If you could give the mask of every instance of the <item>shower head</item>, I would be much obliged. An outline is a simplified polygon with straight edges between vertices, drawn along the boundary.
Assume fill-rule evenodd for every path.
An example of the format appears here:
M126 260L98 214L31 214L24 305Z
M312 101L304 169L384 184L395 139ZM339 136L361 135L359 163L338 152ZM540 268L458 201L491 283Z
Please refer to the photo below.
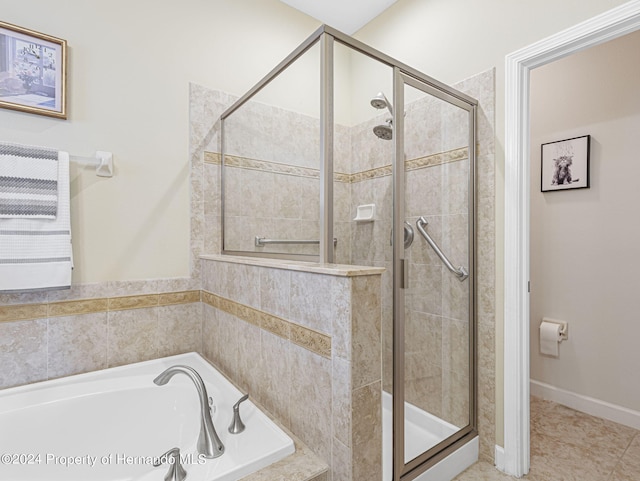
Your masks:
M379 92L374 98L372 98L370 102L373 107L377 109L382 109L387 108L393 116L393 112L392 105L386 97L383 92Z
M386 140L391 140L393 136L392 119L386 119L386 125L378 125L373 127L373 131L376 136L381 139Z

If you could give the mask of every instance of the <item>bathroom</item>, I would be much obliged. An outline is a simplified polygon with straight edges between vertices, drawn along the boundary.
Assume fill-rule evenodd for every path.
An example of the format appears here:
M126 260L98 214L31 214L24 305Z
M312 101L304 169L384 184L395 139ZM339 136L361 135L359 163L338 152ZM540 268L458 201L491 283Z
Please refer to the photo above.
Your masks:
M200 296L201 289L214 294L224 273L204 269L200 256L221 252L219 197L207 195L215 190L216 158L203 153L214 139L213 124L234 99L244 94L322 24L279 1L209 1L120 3L44 1L15 2L0 0L1 20L64 38L69 44L69 118L65 121L0 109L0 139L19 143L55 146L84 156L101 149L114 152L115 175L107 180L96 176L90 168L71 164L71 178L74 267L72 291L2 297L3 306L48 305L47 314L12 311L0 324L0 357L3 367L1 387L31 383L191 351L210 356L226 346L212 329L221 319L210 314L212 304ZM489 143L478 148L477 203L477 337L479 459L493 466L496 446L504 446L502 352L503 312L502 243L503 231L504 57L511 52L624 2L597 1L577 9L551 2L529 2L515 6L399 0L354 34L355 38L439 80L483 100L477 121ZM247 268L239 267L224 289L236 289L238 303L260 309L262 300L278 310L278 293L288 282L291 296L320 290L290 274L289 279L268 278L268 268L258 284ZM298 406L274 399L263 402L264 407L293 431L297 422L306 430L305 415ZM326 370L326 358L290 348L301 356L299 364ZM246 373L242 359L232 353L218 362ZM69 312L52 312L59 302L83 300L83 304L68 304ZM474 88L464 81L481 75L489 82ZM327 376L318 376L318 393L329 388ZM248 387L257 382L248 375L235 381ZM320 457L330 458L325 444L317 444ZM524 11L531 21L520 23ZM302 371L299 381L311 382ZM381 89L365 93L371 98Z

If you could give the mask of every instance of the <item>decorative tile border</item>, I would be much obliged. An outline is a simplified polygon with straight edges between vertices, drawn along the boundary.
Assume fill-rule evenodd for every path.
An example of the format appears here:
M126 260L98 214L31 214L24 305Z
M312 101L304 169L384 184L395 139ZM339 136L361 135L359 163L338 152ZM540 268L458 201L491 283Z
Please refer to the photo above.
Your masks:
M205 291L195 290L167 293L87 299L36 304L21 304L0 306L0 322L11 322L55 317L70 316L104 312L108 312L193 303L202 301L218 309L222 310L243 320L283 338L326 358L331 358L331 337L323 333L316 331L267 313Z
M8 322L53 317L78 315L101 312L125 310L200 302L200 290L167 293L107 298L99 298L56 302L37 304L24 304L0 306L0 322Z
M311 178L320 178L319 170L266 161L226 155L226 166L251 170L255 170ZM415 170L468 159L468 147L461 148L413 159L407 160L405 164L407 170ZM334 172L334 181L344 183L354 183L392 175L392 164L352 174ZM221 165L221 154L212 152L204 152L205 163Z
M294 343L308 350L326 358L331 359L331 337L327 335L273 315L202 290L202 301L215 308L221 310Z

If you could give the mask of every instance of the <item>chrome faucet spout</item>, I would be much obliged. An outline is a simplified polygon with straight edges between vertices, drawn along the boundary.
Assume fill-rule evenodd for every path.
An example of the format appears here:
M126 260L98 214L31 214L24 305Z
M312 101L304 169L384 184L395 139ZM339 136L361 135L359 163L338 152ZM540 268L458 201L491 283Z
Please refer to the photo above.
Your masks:
M201 427L197 445L198 452L208 458L215 458L221 456L224 452L224 446L217 434L213 424L209 408L207 391L201 376L192 367L181 365L175 365L167 369L155 378L153 382L157 385L161 386L167 384L174 375L181 373L189 377L193 382L197 390L200 403L201 413Z

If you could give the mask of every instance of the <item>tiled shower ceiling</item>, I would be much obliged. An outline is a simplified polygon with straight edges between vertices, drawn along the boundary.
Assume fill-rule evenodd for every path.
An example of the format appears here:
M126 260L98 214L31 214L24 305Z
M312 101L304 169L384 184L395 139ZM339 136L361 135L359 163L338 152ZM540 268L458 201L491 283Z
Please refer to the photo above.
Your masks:
M280 0L284 3L320 21L345 33L350 35L357 31L376 17L398 0Z

